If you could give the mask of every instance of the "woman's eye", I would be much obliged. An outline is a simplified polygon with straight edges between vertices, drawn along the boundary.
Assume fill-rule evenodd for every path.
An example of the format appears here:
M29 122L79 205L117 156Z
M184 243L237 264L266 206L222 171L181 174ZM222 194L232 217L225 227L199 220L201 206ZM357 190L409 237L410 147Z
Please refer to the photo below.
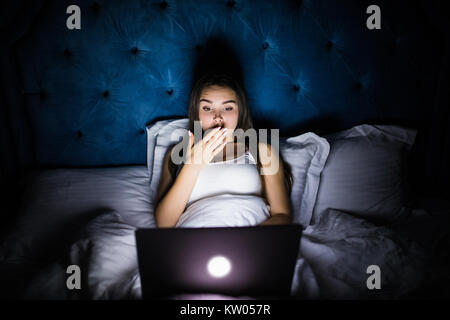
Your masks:
M226 107L225 110L230 111L234 110L233 109L233 108L231 105L230 107Z
M202 109L205 111L209 111L212 109L209 107L205 106L204 105Z

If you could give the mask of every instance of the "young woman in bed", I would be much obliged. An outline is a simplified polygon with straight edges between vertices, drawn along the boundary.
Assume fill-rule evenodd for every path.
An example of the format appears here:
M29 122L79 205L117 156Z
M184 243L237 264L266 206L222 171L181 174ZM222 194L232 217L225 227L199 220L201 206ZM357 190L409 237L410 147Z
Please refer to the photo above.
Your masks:
M215 74L202 77L196 83L191 92L189 108L189 145L187 149L186 161L178 166L173 163L172 147L165 156L158 193L158 203L155 213L157 227L204 227L265 225L272 224L291 224L290 190L292 185L292 176L290 169L277 152L272 152L271 144L257 142L257 155L253 155L248 145L250 138L240 143L233 133L240 128L244 132L253 127L246 94L242 86L233 78L223 74ZM203 133L195 144L194 125L200 121ZM263 171L269 168L274 168L272 164L279 164L276 172Z

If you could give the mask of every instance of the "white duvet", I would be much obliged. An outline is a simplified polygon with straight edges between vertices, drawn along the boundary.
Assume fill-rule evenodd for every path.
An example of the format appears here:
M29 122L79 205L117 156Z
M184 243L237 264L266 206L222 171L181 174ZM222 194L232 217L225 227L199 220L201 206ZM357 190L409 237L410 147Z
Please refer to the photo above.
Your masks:
M223 194L205 198L198 200L190 205L181 216L175 227L233 227L252 226L260 224L270 217L270 206L266 203L262 197L251 195L241 195Z
M425 271L430 261L430 254L416 243L397 236L391 229L376 226L363 220L335 210L329 210L315 225L307 227L300 241L300 249L292 286L292 295L309 299L324 298L328 299L371 298L382 298L386 299L402 297L424 283L428 279ZM137 263L134 233L135 228L123 222L121 216L113 212L106 212L87 225L82 237L72 244L66 255L57 262L50 265L33 279L26 294L27 298L84 299L141 299L141 287ZM73 292L66 289L65 284L66 275L65 270L67 264L78 264L84 272L82 290ZM381 290L368 290L366 283L369 276L366 269L370 265L378 265L381 271ZM196 220L192 217L191 224Z
M3 280L9 280L18 295L10 298L57 299L141 299L141 286L137 262L135 239L135 229L155 227L150 200L148 196L148 174L145 167L126 168L53 170L41 174L30 183L21 218L13 234L0 244L0 288ZM403 297L425 283L432 288L438 285L442 288L450 286L448 275L448 256L440 256L437 252L448 252L450 223L449 209L441 212L428 206L433 216L425 211L415 210L408 220L390 228L378 226L344 212L329 210L322 214L315 224L307 227L302 235L292 289L292 294L299 297L336 299L359 298L388 298ZM225 226L257 225L268 217L269 208L262 199L243 196L235 201L224 195L214 199L196 203L188 208L179 221L178 227ZM66 272L68 265L79 265L81 270L81 290L68 290L66 286L68 276ZM368 278L367 269L369 265L378 265L381 271L381 290L368 290L366 283ZM19 270L29 270L30 277ZM39 252L51 253L43 257Z

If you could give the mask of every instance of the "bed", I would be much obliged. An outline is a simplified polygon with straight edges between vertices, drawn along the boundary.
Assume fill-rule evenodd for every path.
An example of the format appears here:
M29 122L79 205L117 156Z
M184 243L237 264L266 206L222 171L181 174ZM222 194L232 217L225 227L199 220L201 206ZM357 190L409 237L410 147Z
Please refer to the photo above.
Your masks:
M295 299L400 299L449 297L450 201L445 187L448 175L448 73L448 36L441 7L421 2L379 2L383 17L381 31L366 28L368 1L257 1L76 1L82 13L81 30L67 29L67 8L73 1L42 1L29 4L16 1L6 5L11 18L5 20L2 36L1 147L2 208L4 221L0 235L0 288L1 298L59 300L142 299L134 235L137 228L155 228L154 211L163 157L168 149L186 135L188 93L195 77L219 62L245 82L256 128L279 128L280 136L279 150L292 169L295 184L290 195L294 221L304 227L290 294ZM81 269L80 289L68 289L71 265ZM182 293L173 299L188 298Z
M324 138L308 133L282 140L280 149L285 158L293 167L294 185L291 197L294 208L294 222L304 225L291 291L293 297L301 299L393 299L425 297L441 297L447 295L448 275L449 216L450 202L423 199L416 208L410 208L398 193L396 177L384 177L368 185L371 192L365 194L366 183L364 177L373 178L385 172L396 175L391 165L401 163L402 151L399 145L396 159L395 141L389 141L385 134L399 134L404 149L414 135L412 130L387 126L376 127L364 125ZM168 147L178 140L175 130L187 126L187 119L161 121L149 127L149 149L149 156L153 161L147 166L126 166L111 168L54 169L35 172L27 179L27 185L21 204L19 220L0 248L4 280L9 296L28 299L138 299L142 297L137 261L134 233L137 228L156 228L153 214L155 201L153 189L158 186L163 157ZM80 290L68 290L66 282L68 278L67 268L72 265L79 266L83 273ZM368 290L369 266L380 267L382 287L377 290ZM369 150L373 153L359 170L352 161L361 159L361 153L368 155ZM341 188L336 199L327 193L336 183ZM350 165L344 181L335 176L345 170L345 164ZM341 202L346 193L356 197L356 202L349 196ZM181 294L173 299L193 297ZM382 148L388 152L383 157ZM382 190L391 185L390 191Z

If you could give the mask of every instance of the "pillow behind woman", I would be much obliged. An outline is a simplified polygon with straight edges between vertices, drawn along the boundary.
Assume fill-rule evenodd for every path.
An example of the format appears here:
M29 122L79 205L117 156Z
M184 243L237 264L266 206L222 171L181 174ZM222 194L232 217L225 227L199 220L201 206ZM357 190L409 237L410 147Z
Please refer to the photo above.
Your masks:
M329 156L322 174L316 203L313 214L313 221L328 209L334 209L352 214L379 223L391 222L403 216L407 199L408 190L406 176L407 160L417 132L411 129L396 126L382 125L361 125L326 137L331 147Z
M280 151L284 159L292 171L293 179L292 190L290 194L293 217L293 222L299 223L306 228L310 223L313 209L315 203L320 182L320 176L326 161L329 151L329 145L326 139L318 136L313 133L309 132L294 137L280 138ZM156 197L161 174L164 155L171 146L178 143L188 128L188 118L176 119L163 120L147 126L147 163L150 179L150 190L153 209L156 202Z

